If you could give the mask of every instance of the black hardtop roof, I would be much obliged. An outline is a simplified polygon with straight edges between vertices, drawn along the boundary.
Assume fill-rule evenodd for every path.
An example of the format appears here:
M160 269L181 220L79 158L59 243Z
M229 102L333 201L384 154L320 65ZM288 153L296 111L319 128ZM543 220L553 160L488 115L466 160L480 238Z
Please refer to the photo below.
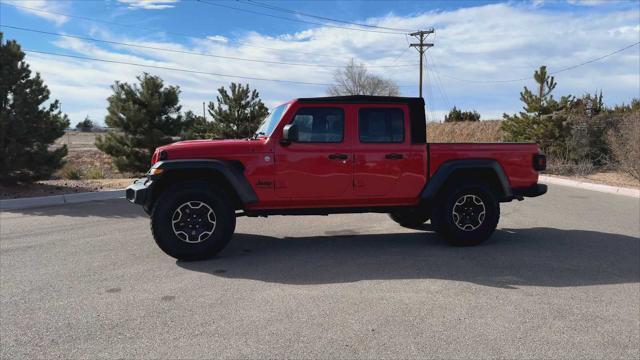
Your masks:
M354 95L352 96L318 97L314 98L300 98L295 101L302 103L335 103L368 104L377 103L381 104L398 103L407 104L409 108L409 112L411 139L412 144L426 144L426 131L425 108L424 110L425 103L423 98L415 97L402 97L380 96Z
M403 103L418 104L424 106L424 99L417 97L405 97L383 96L355 95L351 95L349 96L316 97L312 98L300 98L296 101L303 103L325 103L329 102L340 103Z

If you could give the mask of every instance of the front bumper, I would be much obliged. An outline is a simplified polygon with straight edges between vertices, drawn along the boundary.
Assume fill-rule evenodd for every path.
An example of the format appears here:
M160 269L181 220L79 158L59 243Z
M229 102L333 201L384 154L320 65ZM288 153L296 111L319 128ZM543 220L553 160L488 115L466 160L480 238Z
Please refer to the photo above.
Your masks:
M146 206L148 202L151 198L151 194L153 182L150 178L144 177L136 180L130 185L126 188L125 193L126 199L131 202L135 204Z
M546 184L536 184L532 186L527 188L519 189L513 189L513 193L515 197L535 197L540 196L546 193L548 189L548 188Z

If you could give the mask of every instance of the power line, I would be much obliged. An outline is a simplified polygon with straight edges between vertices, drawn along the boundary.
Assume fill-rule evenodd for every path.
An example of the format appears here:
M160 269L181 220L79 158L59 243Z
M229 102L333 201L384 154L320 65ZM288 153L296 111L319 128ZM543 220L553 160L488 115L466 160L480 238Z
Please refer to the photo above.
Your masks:
M252 0L243 0L248 4L260 7L283 12L324 20L358 26L392 31L405 33L414 31L416 30L411 30L379 26L367 24L353 22L326 17L303 12L289 9L277 6L256 1Z
M275 18L288 21L310 24L327 27L356 31L376 33L396 35L405 34L402 32L397 32L383 31L364 29L334 25L329 24L298 19L289 18L248 9L241 8L217 3L213 3L203 0L195 0L200 3L234 10L253 14Z
M14 3L6 4L0 1L0 5L11 6L32 11L49 14L58 15L90 22L100 23L122 27L138 29L148 31L165 33L171 35L187 38L201 40L203 39L218 44L221 42L210 39L205 36L168 31L162 29L146 27L142 26L109 21L88 17L76 15L55 11L46 10L20 5ZM291 49L276 48L260 46L250 42L235 40L234 42L238 44L242 44L256 48L277 51L291 51ZM304 54L316 56L335 58L337 53L328 54L313 52L295 51L299 54ZM343 55L352 55L350 54L343 53Z
M270 60L263 60L222 55L173 49L156 47L115 41L98 39L94 38L46 31L8 25L0 25L0 27L4 27L24 31L56 36L90 41L111 44L120 45L130 47L161 51L184 54L196 55L201 56L234 60L274 64L294 66L316 67L319 68L343 68L345 65L316 64L304 63L294 63ZM366 65L369 67L383 68L390 67L414 66L416 64L395 64L393 65Z
M27 49L22 49L24 52L51 55L77 59L119 64L141 67L190 73L222 77L244 79L248 80L265 81L288 83L307 85L326 86L331 85L326 83L305 82L299 81L278 79L264 78L216 73L170 67L135 63L122 61L103 59L99 58L87 57L43 51Z
M430 112L431 121L436 121L435 111L434 113L435 105L434 83L431 79L431 75L428 67L425 60L424 67L424 71L426 78L426 84L425 88L426 96L425 101L426 111ZM429 121L428 117L426 121Z
M400 61L405 54L410 50L410 47L406 47L403 52L402 50L399 55L398 55L393 63L396 64ZM390 72L391 76L389 76L389 73L385 74L389 78L391 78L393 76L397 75L397 74L399 70L397 68L394 72L393 70ZM405 35L405 39L408 45L409 45L408 37L409 36ZM415 64L411 66L414 66L418 64Z
M443 101L446 105L448 109L451 109L450 103L445 89L443 85L437 70L437 67L432 57L430 59L432 67L432 73L434 81L435 84L438 89L440 94ZM429 58L429 54L425 52L425 63Z
M585 65L595 62L616 54L626 50L630 48L639 44L640 44L640 42L635 43L619 49L607 54L600 57L589 60L586 61L578 64L566 67L556 71L550 72L551 75L559 73L566 71Z
M447 93L445 88L439 75L437 70L437 66L435 62L429 53L425 53L425 63L429 57L433 67L433 76L435 79L440 93L448 109L451 109L451 107ZM434 42L436 41L437 37L437 33L434 33Z
M63 57L101 62L127 65L148 68L166 70L189 73L222 77L261 81L266 81L298 84L320 86L327 86L332 85L327 83L306 82L300 81L279 79L265 78L237 75L233 75L192 70L187 69L145 64L135 63L123 61L112 60L97 58L65 54L56 53L44 51L28 49L22 49L22 51L30 53L35 53ZM413 85L399 85L399 87L408 87Z
M585 61L581 63L565 67L555 71L550 71L549 74L553 75L580 67L588 64L593 63L614 55L622 52L639 44L640 42L634 43L599 57ZM441 73L442 76L455 80L464 82L475 83L506 83L526 81L531 79L531 77L526 77L514 79L498 80L487 80L465 79L460 78L453 76L447 74Z

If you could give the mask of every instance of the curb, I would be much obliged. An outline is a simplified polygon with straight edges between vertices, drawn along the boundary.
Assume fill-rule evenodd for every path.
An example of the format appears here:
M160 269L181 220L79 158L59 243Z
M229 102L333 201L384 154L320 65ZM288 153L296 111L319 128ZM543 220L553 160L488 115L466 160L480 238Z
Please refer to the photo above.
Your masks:
M26 209L38 207L90 202L91 201L107 200L121 198L125 197L125 190L109 190L111 191L88 192L68 194L39 197L0 200L0 210L11 210Z
M627 188L587 182L567 179L544 175L540 175L539 178L540 182L571 187L594 191L600 192L620 195L637 198L640 198L640 189Z
M0 200L0 210L11 210L26 209L38 207L80 203L121 198L125 197L125 189L117 190L78 193L38 197L12 199ZM632 197L636 198L640 198L640 189L626 188L579 181L543 175L539 175L539 180L545 183L571 187Z

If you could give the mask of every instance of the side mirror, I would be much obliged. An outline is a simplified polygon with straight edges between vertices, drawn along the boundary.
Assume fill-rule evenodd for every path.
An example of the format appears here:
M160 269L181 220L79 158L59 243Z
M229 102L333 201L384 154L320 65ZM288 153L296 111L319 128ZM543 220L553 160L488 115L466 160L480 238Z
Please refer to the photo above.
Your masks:
M288 124L284 126L281 141L280 141L282 145L288 145L298 140L298 126L295 124Z

